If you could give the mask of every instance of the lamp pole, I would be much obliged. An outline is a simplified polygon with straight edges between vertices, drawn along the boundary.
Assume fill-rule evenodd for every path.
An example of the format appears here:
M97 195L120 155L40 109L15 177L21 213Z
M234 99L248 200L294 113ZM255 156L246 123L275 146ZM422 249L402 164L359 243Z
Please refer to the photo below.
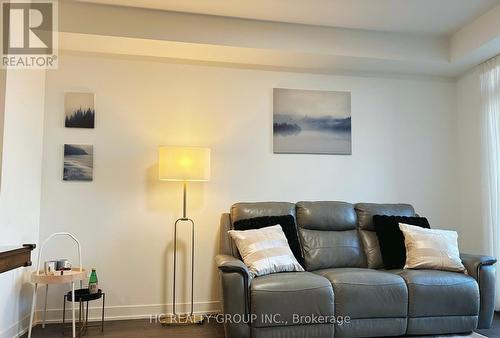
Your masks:
M202 315L194 315L194 281L195 255L195 224L193 220L187 217L186 211L187 193L187 181L183 180L183 213L182 217L177 219L174 224L174 237L173 260L173 290L172 317L167 317L160 321L162 325L185 324L202 324L204 319ZM191 222L191 297L191 307L189 315L178 316L176 312L176 281L177 259L177 225L181 222Z
M187 190L187 182L185 179L183 182L183 215L182 219L185 220L187 220L186 212Z

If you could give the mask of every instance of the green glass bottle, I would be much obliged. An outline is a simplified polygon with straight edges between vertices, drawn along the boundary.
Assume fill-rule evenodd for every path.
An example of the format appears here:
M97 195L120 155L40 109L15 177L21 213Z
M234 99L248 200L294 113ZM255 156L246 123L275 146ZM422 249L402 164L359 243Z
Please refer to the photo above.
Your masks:
M95 268L92 268L92 270L89 281L89 292L90 294L94 294L98 292L98 281L97 277L96 270Z

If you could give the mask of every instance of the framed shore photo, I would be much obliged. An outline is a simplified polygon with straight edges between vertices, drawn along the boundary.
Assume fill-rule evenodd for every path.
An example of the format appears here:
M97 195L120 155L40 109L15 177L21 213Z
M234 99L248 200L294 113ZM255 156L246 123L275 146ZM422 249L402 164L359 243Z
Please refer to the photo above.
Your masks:
M331 154L348 155L352 154L351 139L351 92L333 91L303 90L274 88L273 93L273 153L311 154Z
M64 100L65 122L65 128L94 128L95 115L94 98L94 93L86 93L66 92Z
M64 157L63 180L66 181L93 181L93 145L86 145L64 144Z

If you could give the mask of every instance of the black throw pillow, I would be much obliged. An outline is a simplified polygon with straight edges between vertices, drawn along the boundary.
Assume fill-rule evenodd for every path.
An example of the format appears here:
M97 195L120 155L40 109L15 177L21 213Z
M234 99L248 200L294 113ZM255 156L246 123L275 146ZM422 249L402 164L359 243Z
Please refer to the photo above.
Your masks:
M281 216L265 216L247 219L239 220L233 223L234 230L247 230L258 229L279 224L281 226L284 233L288 241L291 250L298 262L304 267L304 261L297 233L297 230L294 217L291 215L285 215Z
M379 244L385 269L400 269L404 267L406 260L406 250L404 240L404 236L399 227L399 223L403 223L429 229L430 227L428 220L424 217L410 217L398 216L374 215L373 220Z

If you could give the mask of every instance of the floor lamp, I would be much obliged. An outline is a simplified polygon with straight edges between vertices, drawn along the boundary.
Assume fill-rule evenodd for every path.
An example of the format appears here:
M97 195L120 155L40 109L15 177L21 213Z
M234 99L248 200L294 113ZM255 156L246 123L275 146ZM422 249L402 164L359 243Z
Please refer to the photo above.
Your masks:
M186 210L187 188L187 182L199 182L208 181L210 177L210 148L175 146L159 146L159 179L165 181L174 181L183 182L183 212L182 217L177 219L174 224L173 272L173 296L172 317L163 317L160 321L163 325L186 324L198 324L203 322L203 316L193 314L194 308L194 260L195 238L195 223L191 218L187 217ZM183 223L191 223L191 308L189 314L176 315L176 276L177 250L177 225Z

